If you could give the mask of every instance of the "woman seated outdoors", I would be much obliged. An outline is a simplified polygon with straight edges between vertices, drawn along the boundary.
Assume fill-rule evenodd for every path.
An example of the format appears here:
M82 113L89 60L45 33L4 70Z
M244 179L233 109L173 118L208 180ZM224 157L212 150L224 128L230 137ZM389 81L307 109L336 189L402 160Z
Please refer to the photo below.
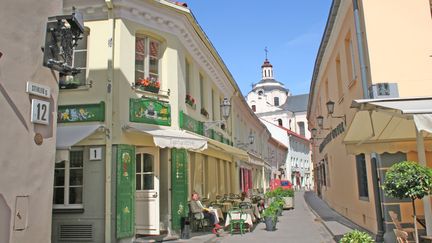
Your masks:
M204 207L199 199L199 194L195 192L193 193L192 194L192 199L190 203L190 206L192 213L202 213L204 216L204 218L209 219L210 223L215 227L212 229L212 233L216 234L218 229L220 229L223 227L219 225L219 220L215 212L208 208Z
M259 211L257 204L253 204L251 200L248 196L246 192L242 192L241 195L241 202L244 203L248 203L252 206L251 207L250 209L246 209L245 211L251 214L252 218L254 222L258 221L258 223L261 219Z

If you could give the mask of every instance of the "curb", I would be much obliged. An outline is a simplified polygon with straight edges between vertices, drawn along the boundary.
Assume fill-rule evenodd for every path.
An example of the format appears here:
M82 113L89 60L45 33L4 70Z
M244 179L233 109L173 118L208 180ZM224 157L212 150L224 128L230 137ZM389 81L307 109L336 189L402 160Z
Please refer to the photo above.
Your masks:
M314 220L315 222L319 221L330 234L332 237L334 242L337 242L334 239L336 235L334 234L333 233L330 229L324 222L325 222L312 207L308 204L306 198L304 201L306 205L310 210L316 218ZM305 197L305 194L302 196Z

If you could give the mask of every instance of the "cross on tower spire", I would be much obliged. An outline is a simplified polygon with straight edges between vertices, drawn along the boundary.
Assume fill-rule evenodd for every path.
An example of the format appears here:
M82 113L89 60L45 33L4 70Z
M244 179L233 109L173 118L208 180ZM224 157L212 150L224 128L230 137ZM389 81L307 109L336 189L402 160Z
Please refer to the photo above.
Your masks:
M267 58L268 50L266 46L264 50L265 52L265 56L267 61Z

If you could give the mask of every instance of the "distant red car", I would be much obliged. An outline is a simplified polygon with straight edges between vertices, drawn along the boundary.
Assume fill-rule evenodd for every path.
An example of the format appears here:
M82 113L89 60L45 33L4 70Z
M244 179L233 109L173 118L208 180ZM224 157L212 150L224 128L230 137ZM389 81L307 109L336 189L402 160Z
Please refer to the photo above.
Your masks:
M273 190L277 188L278 187L282 187L284 189L292 189L292 183L288 180L272 179L270 182L270 189Z

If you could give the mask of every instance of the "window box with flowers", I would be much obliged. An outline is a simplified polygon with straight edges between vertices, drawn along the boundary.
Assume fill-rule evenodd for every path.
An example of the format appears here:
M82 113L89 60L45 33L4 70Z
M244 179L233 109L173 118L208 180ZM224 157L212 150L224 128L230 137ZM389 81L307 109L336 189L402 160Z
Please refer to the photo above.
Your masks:
M205 108L201 108L201 109L200 113L207 118L209 118L209 114Z
M144 79L140 79L135 83L135 87L138 89L155 93L159 93L160 85L160 81L154 79L146 78Z
M196 105L195 100L191 95L187 94L185 98L185 103L188 104L191 108L196 109Z

